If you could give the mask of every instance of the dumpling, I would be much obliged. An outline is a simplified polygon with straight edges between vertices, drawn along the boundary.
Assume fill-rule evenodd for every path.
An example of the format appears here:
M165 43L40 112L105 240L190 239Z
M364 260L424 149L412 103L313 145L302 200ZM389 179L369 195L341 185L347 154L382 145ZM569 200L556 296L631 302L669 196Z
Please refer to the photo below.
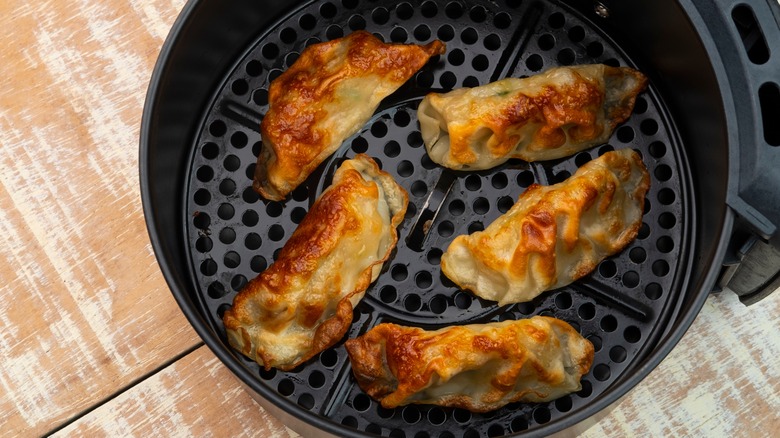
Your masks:
M344 140L358 131L370 118L382 100L401 86L433 56L444 53L445 45L437 39L424 46L384 43L367 31L357 31L343 38L313 45L305 49L290 68L273 81L269 88L269 108L261 123L261 131L263 147L257 161L253 186L256 191L268 200L281 200L307 178L310 173L342 144Z
M292 369L335 343L343 337L352 321L353 307L362 299L368 286L376 279L397 241L397 227L403 219L408 203L408 194L368 156L362 154L344 162L335 172L332 185L322 193L281 250L275 263L246 285L234 299L232 307L224 313L223 320L229 343L243 354L266 368Z
M566 180L551 186L532 185L522 194L512 208L493 222L483 231L456 237L441 258L441 268L443 273L462 288L470 290L483 299L498 301L499 305L529 301L543 292L569 284L593 271L603 259L620 251L635 238L642 224L644 199L650 184L648 172L638 153L630 149L609 152L585 164Z
M536 316L529 319L449 327L434 331L385 323L377 326L358 338L349 340L345 344L350 360L353 374L362 390L388 408L417 403L462 408L477 412L491 411L513 402L543 402L552 400L581 389L580 378L590 370L594 355L594 346L566 322L550 317Z
M512 158L534 161L562 158L607 141L617 125L627 120L634 108L636 96L646 87L647 79L642 73L627 67L614 67L599 64L555 68L528 78L508 78L479 87L458 89L445 94L429 93L418 106L418 114L423 140L431 160L443 166L456 170L482 170L497 166Z

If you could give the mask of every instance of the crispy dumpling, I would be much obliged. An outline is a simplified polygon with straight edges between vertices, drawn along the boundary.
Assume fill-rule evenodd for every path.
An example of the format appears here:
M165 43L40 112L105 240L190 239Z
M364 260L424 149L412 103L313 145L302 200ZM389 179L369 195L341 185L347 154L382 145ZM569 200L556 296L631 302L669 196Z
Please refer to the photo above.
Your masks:
M642 223L645 196L650 184L648 172L638 153L630 149L609 152L585 164L566 180L551 186L532 185L522 194L512 208L493 222L483 231L456 237L441 258L441 269L445 275L462 288L473 291L477 296L503 304L529 301L543 292L569 284L593 271L603 259L620 251L636 237Z
M367 31L357 31L345 37L307 47L291 67L272 82L269 88L269 108L261 123L262 149L258 157L253 186L256 191L268 200L281 200L307 178L315 168L340 147L344 140L358 131L370 118L382 100L406 82L433 56L444 53L445 45L441 41L435 40L424 46L409 44L386 44Z
M551 317L537 316L530 319L449 327L434 331L385 323L377 326L358 338L348 340L345 345L349 355L353 373L361 389L388 409L409 404L430 404L467 409L476 412L488 412L513 402L543 402L552 400L581 389L580 378L590 370L594 355L594 346L566 322Z
M457 89L445 94L430 93L424 98L417 109L423 140L431 160L443 166L456 170L483 170L497 166L512 158L519 158L529 162L562 158L607 141L617 125L627 120L634 108L636 96L646 87L647 79L642 73L627 67L613 67L598 64L553 68L544 73L525 78L508 78L479 87Z
M397 241L397 227L403 219L408 203L408 194L368 156L362 154L344 162L335 172L332 185L322 193L281 250L275 263L246 285L234 299L232 308L225 312L223 319L229 344L267 369L272 367L290 370L341 339L351 324L354 306L362 299L368 286L376 279Z

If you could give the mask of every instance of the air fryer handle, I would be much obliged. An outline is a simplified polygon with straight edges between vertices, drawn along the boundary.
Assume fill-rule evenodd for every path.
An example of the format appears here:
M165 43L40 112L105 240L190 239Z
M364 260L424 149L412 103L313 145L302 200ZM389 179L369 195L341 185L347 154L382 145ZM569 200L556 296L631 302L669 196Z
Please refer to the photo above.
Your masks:
M718 284L719 288L728 287L739 295L742 302L749 305L760 300L780 288L780 176L780 55L773 50L780 46L780 7L777 0L698 0L699 8L708 3L718 9L724 26L712 26L709 30L719 49L731 94L726 100L731 100L733 111L729 128L729 175L727 203L736 215L734 230Z

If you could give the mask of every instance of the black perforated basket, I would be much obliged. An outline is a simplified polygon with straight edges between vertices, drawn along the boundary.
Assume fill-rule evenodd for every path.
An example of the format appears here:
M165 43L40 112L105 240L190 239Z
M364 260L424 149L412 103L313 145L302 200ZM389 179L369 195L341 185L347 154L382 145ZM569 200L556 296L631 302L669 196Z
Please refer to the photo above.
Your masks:
M142 132L141 175L144 205L152 241L162 270L185 314L204 340L265 406L292 422L291 427L345 436L464 437L551 433L592 417L641 380L673 347L690 324L719 276L724 285L736 271L735 289L750 300L775 287L776 269L755 274L755 264L740 258L760 250L762 259L776 257L773 209L755 201L763 196L740 188L746 172L755 175L766 161L777 162L777 132L762 120L780 109L778 78L762 77L763 66L778 68L778 56L754 63L779 35L755 10L777 12L761 0L732 7L728 2L626 2L542 1L440 1L388 2L346 0L286 5L282 3L190 1L167 41L151 83ZM319 194L326 188L337 165L358 153L368 153L410 193L410 203L395 252L356 310L346 340L384 321L433 329L451 325L551 315L569 322L594 344L596 352L592 371L582 379L582 390L549 403L515 403L487 414L422 405L387 410L361 391L352 376L342 341L291 372L267 371L228 347L221 318L239 290L269 265ZM602 262L594 273L569 286L542 294L532 302L501 307L460 290L440 273L440 256L455 236L481 230L508 209L530 183L554 184L606 151L624 148L639 150L652 178L639 237L622 252ZM639 97L632 117L617 129L608 143L565 159L536 163L513 160L491 171L453 172L434 164L424 152L415 108L426 93L480 85L508 76L529 76L553 66L599 63L636 67L651 78L650 88ZM447 42L447 53L431 60L416 76L383 102L371 120L283 202L263 201L251 187L260 144L259 124L267 108L268 84L292 64L307 45L340 37L361 28L387 41L422 44L437 38ZM727 66L715 49L725 42L734 46L738 64ZM722 17L728 26L713 34L705 24L714 16ZM746 78L753 96L732 85ZM746 166L734 165L736 155L754 157ZM755 286L745 287L748 270ZM755 147L735 147L740 139Z

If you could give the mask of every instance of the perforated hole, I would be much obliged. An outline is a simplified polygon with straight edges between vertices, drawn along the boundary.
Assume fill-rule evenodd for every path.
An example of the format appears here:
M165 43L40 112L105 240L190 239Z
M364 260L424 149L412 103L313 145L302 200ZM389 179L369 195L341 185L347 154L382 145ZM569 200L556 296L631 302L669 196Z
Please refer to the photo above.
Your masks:
M472 68L477 71L483 71L487 70L490 64L487 56L483 55L477 55L472 61Z
M656 246L659 251L663 253L669 253L675 248L674 241L671 237L667 236L662 236L657 239Z
M205 236L200 236L196 241L195 247L198 252L205 253L210 251L213 247L213 242L209 237Z
M441 314L445 312L448 306L446 297L440 295L436 295L430 300L429 305L430 310L435 314Z
M629 252L629 257L631 261L637 264L643 263L646 259L646 252L642 247L632 248Z
M609 356L612 361L616 363L621 363L625 361L627 357L627 353L624 347L619 346L615 346L610 349Z
M465 181L465 186L467 190L472 191L477 191L481 189L482 185L482 181L480 176L473 174L467 177Z
M577 392L577 395L581 398L585 398L589 397L592 393L592 385L589 380L585 379L584 378L581 382L581 386L582 386L581 390Z
M564 66L573 64L576 56L573 50L568 48L566 48L559 51L557 55L557 59L559 63Z
M213 299L217 299L221 298L226 295L227 292L223 284L219 282L214 282L209 285L207 292L209 297Z
M358 15L354 15L349 19L348 24L349 28L354 31L360 30L364 30L366 27L366 21L362 16Z
M320 353L320 359L319 357L320 362L323 366L327 368L331 368L335 366L338 360L338 355L335 350L328 349Z
M340 38L344 36L344 33L342 27L337 25L332 25L327 28L326 33L326 38L329 40L334 40Z
M397 27L391 32L390 36L391 41L398 43L403 43L407 41L408 35L406 30L402 27Z
M449 221L442 221L439 225L437 229L439 235L443 237L448 237L452 235L454 231L454 225Z
M434 77L432 73L426 70L419 72L416 77L416 81L419 88L429 88L433 85Z
M668 188L664 188L659 191L657 199L660 203L664 205L668 205L672 204L675 200L676 196L674 191Z
M628 288L633 288L638 286L640 279L639 274L635 271L627 271L622 277L621 281L624 286Z
M617 129L617 138L620 142L625 143L629 143L634 139L635 135L633 128L629 126L623 126Z
M451 25L447 24L440 27L437 32L437 35L439 39L446 42L451 41L454 37L455 33L454 29Z
M596 310L594 305L591 303L583 303L578 309L578 314L581 319L585 320L589 320L594 318Z
M469 45L476 43L479 37L478 32L473 27L468 27L462 31L461 36L461 41L466 44Z
M549 34L542 34L538 39L538 46L540 50L546 51L552 49L555 45L555 39L553 35Z
M507 212L511 209L514 204L514 200L511 197L507 196L503 196L497 200L497 208L502 214Z
M454 216L458 216L462 215L465 211L465 205L463 201L459 199L455 199L450 202L448 208L449 213Z
M609 366L605 364L597 364L593 369L592 373L595 379L599 381L604 381L608 380L611 376L611 371Z
M664 260L658 260L652 263L652 273L658 277L663 277L667 275L670 271L670 267L668 263Z
M454 20L459 18L463 15L464 9L463 11L463 6L459 3L454 1L447 4L445 8L445 15L449 18Z
M263 89L259 89L255 91L254 91L252 95L253 102L259 106L263 106L268 104L268 94L267 90Z
M673 228L676 224L676 220L675 216L671 213L666 212L659 215L658 222L661 227L665 229L669 229Z
M673 175L671 167L663 164L659 164L654 171L654 175L657 180L663 182L667 181L671 179Z
M518 416L511 421L510 425L512 432L516 433L524 431L528 429L528 422L524 417Z
M362 412L368 410L371 406L371 399L366 395L362 393L358 393L353 400L353 406L357 411Z
M205 213L198 212L193 218L193 223L196 228L203 229L207 229L211 223L210 216Z
M456 306L461 309L468 309L471 305L473 300L471 296L464 292L460 292L455 295L454 301Z
M419 289L427 289L431 287L433 282L432 279L432 275L427 271L421 271L416 274L415 278L415 282Z
M218 157L219 152L219 148L216 144L212 142L208 142L203 145L201 149L201 154L205 159L212 160Z
M380 25L387 23L389 21L390 15L387 9L383 7L378 7L373 10L371 16L373 22Z
M637 237L637 239L642 240L646 239L649 235L650 234L650 230L649 226L645 223L643 221L643 223L640 227Z
M559 12L555 12L548 17L548 25L552 28L556 29L561 28L566 24L566 20L563 14Z
M593 344L594 350L595 352L599 352L601 350L602 346L602 338L596 335L592 334L585 337Z
M505 12L501 12L496 14L493 22L495 27L499 29L506 29L510 27L512 23L512 19L511 15Z
M533 410L533 416L534 420L539 424L544 424L550 421L551 415L550 410L545 406L540 406Z
M598 271L601 276L605 278L610 278L615 276L617 272L617 267L614 261L608 259L601 262L598 267Z
M217 271L218 267L216 262L212 259L205 259L201 264L200 269L202 274L208 276L213 276Z
M292 394L295 390L295 384L292 380L288 379L281 379L275 389L280 392L279 393L285 397Z
M468 77L464 78L463 83L462 82L463 87L476 87L480 85L479 81L476 77L472 76L466 76Z
M231 219L235 215L235 210L232 204L224 203L219 206L218 211L218 215L220 219L227 220Z
M396 157L400 154L401 150L399 143L394 140L389 141L391 142L386 143L384 148L384 152L387 157Z
M389 304L395 302L397 298L397 292L395 287L391 285L386 285L381 288L380 293L380 298L382 302Z
M496 34L490 34L485 37L483 41L484 47L488 50L493 51L498 50L501 46L501 38Z
M200 206L204 206L209 203L211 199L211 195L209 191L205 189L201 189L196 191L193 197L195 203Z
M252 250L256 250L261 247L262 243L261 237L256 233L249 233L245 238L245 242L244 244L247 249Z
M474 202L472 207L475 214L482 215L488 212L490 208L490 204L487 199L482 197L478 197Z
M537 54L533 54L526 59L526 67L530 70L534 72L540 71L544 67L544 63L543 58Z
M224 135L227 131L227 126L222 120L216 120L211 123L209 130L210 134L216 137L220 137Z
M231 279L231 286L232 290L237 292L244 288L247 283L247 278L240 274L235 276Z
M441 75L440 79L440 83L443 89L452 89L456 85L457 79L453 73L449 72L446 72Z
M423 42L429 40L431 37L431 30L426 24L422 24L415 27L413 34L415 38L419 41Z

